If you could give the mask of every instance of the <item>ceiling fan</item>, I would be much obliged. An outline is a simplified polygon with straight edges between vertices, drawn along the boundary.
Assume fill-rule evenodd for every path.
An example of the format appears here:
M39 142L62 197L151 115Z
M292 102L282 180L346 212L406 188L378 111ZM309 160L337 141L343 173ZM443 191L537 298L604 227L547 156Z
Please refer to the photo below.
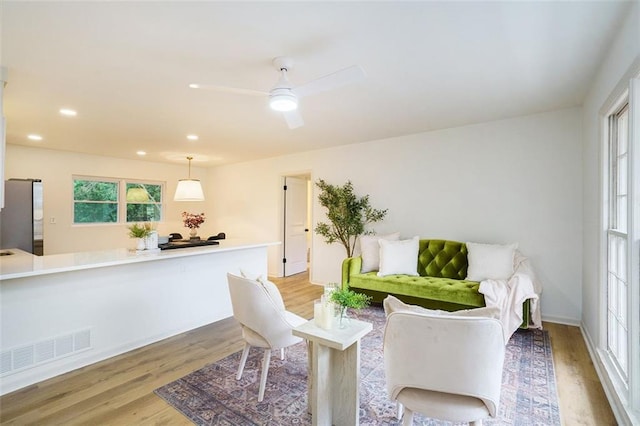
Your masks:
M211 90L247 95L268 96L271 109L282 112L289 128L294 129L302 126L304 122L297 108L299 99L311 95L334 89L364 80L365 72L358 64L310 81L295 87L289 80L286 74L293 69L294 60L289 57L275 57L272 62L281 77L269 92L248 89L244 89L225 86L204 84L189 84L189 88Z

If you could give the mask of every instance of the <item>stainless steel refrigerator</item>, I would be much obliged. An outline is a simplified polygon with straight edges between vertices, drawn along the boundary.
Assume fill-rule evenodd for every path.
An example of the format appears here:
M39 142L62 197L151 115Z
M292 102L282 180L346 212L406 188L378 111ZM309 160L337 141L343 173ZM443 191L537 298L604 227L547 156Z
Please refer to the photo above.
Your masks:
M44 244L43 231L43 191L41 179L10 179L5 182L5 205L0 212L0 249L6 249L17 248L38 255L43 255Z

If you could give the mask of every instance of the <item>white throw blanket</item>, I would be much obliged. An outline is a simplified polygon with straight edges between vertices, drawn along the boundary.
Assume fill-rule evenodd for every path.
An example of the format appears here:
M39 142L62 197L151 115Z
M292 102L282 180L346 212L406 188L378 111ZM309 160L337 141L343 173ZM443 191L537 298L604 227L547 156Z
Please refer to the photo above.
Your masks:
M531 323L528 328L542 328L539 300L542 288L535 276L528 259L516 250L514 258L514 273L509 280L485 280L480 283L479 292L484 295L486 307L496 307L500 309L500 320L503 325L505 344L522 323L523 319L522 304L527 299L531 299L530 305Z

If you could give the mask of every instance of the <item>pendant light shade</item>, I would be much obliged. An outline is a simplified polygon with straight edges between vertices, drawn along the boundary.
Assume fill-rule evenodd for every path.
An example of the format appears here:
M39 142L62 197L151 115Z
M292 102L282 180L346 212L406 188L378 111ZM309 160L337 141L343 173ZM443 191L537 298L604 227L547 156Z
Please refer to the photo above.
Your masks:
M174 201L204 201L204 194L201 185L200 181L196 179L191 179L190 174L191 161L194 157L187 157L189 164L189 172L188 179L183 179L179 180L174 197Z

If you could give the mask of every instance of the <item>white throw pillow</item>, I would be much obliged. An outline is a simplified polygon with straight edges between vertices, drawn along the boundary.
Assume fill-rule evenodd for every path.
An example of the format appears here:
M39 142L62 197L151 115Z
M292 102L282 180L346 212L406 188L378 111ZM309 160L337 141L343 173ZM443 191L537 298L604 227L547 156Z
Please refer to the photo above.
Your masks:
M422 314L459 316L472 317L484 317L500 319L500 309L496 307L485 307L454 311L435 310L429 309L416 305L407 304L393 296L389 295L383 300L383 306L386 316L387 316L394 312L412 312Z
M380 239L395 241L399 240L400 234L398 232L386 235L361 235L359 239L362 259L361 273L364 273L379 270L380 256L380 248L379 241Z
M504 280L508 279L513 275L514 269L514 257L518 244L500 245L484 244L467 242L466 244L468 251L468 263L467 280L476 281L481 281L489 279L498 280Z
M378 276L401 274L414 276L418 275L417 271L419 244L419 237L417 236L411 239L397 241L379 240L380 250L380 266Z

